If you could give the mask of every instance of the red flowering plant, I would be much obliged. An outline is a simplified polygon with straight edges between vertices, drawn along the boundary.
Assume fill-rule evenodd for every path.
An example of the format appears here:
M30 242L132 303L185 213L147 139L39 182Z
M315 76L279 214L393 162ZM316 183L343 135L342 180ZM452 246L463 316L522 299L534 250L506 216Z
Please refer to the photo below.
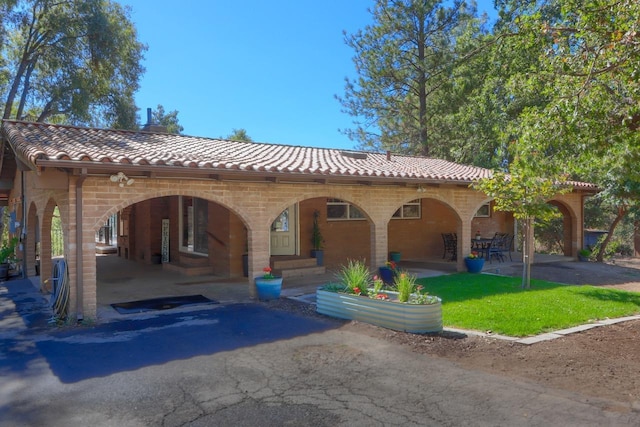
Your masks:
M383 280L379 277L377 276L373 276L373 286L372 291L370 294L371 297L376 299L383 300L388 300L389 296L385 293L383 292L384 284Z
M263 268L263 273L264 271L263 278L264 279L274 279L275 277L272 273L272 269L270 266L266 266L268 267Z

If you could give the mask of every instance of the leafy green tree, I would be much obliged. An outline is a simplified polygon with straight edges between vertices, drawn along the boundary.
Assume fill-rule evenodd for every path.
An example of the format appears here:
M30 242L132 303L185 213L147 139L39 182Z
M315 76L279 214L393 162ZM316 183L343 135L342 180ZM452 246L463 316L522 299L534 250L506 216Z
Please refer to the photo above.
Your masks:
M450 157L447 142L436 129L440 129L444 126L438 122L440 116L454 112L460 100L472 85L465 85L465 80L457 83L454 72L455 65L466 58L476 46L472 41L474 35L480 34L482 21L478 20L474 2L470 7L465 1L457 0L446 2L438 0L377 0L372 11L373 24L351 35L345 35L345 41L355 52L354 61L359 77L355 80L346 79L345 97L337 97L345 112L353 116L355 128L343 131L352 139L358 141L362 149L383 150L443 157Z
M10 6L3 17L3 28L7 35L2 46L1 75L10 76L7 85L3 87L4 107L3 118L13 118L43 121L63 117L66 123L94 125L102 121L109 125L125 128L134 128L136 123L133 96L138 87L138 80L144 69L140 64L146 47L138 41L136 31L129 17L129 11L117 3L107 0L25 0L3 3Z
M530 288L530 279L531 255L533 251L533 227L536 220L547 221L557 214L553 207L547 203L550 198L571 190L571 188L555 177L544 177L540 174L540 170L536 165L538 158L544 163L541 154L534 155L533 162L531 157L523 158L517 153L514 160L511 164L509 173L497 171L493 173L492 177L481 180L473 186L494 199L496 210L512 212L515 218L522 223L525 240L523 246L523 265L522 288Z
M603 190L600 195L617 214L610 226L609 237L613 236L615 228L622 218L640 205L640 172L636 166L640 157L640 74L637 65L640 61L640 36L638 24L640 3L629 0L596 0L588 2L577 0L524 2L527 9L502 28L514 35L506 38L512 50L519 52L535 49L539 52L536 69L511 75L508 83L514 97L524 99L534 94L545 100L542 104L525 108L512 128L521 149L544 154L547 160L542 169L549 173L570 172L576 178L596 183ZM513 2L501 2L511 11L517 10ZM606 240L600 247L599 261L606 249Z
M170 112L166 112L163 106L159 104L157 107L157 109L152 111L152 120L154 124L157 124L165 127L168 133L175 134L181 134L184 129L179 123L178 115L178 111L174 110Z
M248 134L246 130L242 128L238 129L233 128L235 129L232 129L232 133L226 137L226 139L231 140L238 141L253 142L253 140Z

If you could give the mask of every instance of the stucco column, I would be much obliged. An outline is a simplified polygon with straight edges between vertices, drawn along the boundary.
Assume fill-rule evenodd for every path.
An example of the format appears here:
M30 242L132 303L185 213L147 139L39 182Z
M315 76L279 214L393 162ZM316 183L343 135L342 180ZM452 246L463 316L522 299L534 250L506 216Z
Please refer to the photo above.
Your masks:
M255 285L255 278L263 275L263 269L270 265L270 231L268 227L248 227L247 231L248 239L248 279L249 293L251 297L257 297L257 291Z
M371 226L371 255L370 268L376 275L377 268L380 266L384 266L387 260L388 252L388 225L387 221L377 220L372 219Z
M470 254L471 250L471 241L472 237L471 230L471 218L467 218L467 219L460 222L458 226L457 237L457 258L456 267L457 271L465 271L466 269L464 262L465 257Z

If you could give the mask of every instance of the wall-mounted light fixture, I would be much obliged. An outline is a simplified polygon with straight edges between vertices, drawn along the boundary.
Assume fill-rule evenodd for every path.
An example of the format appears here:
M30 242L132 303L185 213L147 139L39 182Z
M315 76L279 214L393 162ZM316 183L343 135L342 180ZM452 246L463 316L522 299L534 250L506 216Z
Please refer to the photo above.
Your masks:
M418 185L417 190L418 193L422 193L426 192L426 190L422 185Z
M131 178L129 178L122 172L117 172L119 173L110 176L110 181L116 183L118 183L119 187L124 187L125 185L129 186L133 184L135 180Z

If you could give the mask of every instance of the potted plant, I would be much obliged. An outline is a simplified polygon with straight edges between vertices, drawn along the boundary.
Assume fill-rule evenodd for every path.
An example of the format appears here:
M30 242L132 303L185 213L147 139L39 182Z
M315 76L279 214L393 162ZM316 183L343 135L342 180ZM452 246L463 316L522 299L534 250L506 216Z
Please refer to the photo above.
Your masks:
M324 240L320 230L319 221L320 212L315 209L314 214L311 237L312 243L311 257L316 258L317 266L322 266L323 264L324 253L323 248Z
M584 262L588 262L592 254L591 250L585 248L578 251L578 257L579 261Z
M386 284L389 285L393 283L397 272L397 266L396 262L392 261L388 261L385 266L379 267L379 272L381 280Z
M0 280L7 280L9 275L10 263L16 261L15 254L15 249L18 242L18 238L12 238L11 240L5 241L0 249Z
M482 271L484 265L485 259L479 253L474 251L469 254L464 260L468 273L478 273Z
M364 262L351 260L345 265L336 276L340 283L331 284L318 288L316 295L316 309L318 313L334 317L351 320L356 320L395 330L415 333L442 332L442 311L440 298L429 295L416 282L416 277L405 272L399 272L392 286L386 286L382 280L376 277L372 277Z
M266 301L280 298L280 296L283 278L278 276L273 276L271 267L265 267L263 276L255 278L256 287L258 299Z

